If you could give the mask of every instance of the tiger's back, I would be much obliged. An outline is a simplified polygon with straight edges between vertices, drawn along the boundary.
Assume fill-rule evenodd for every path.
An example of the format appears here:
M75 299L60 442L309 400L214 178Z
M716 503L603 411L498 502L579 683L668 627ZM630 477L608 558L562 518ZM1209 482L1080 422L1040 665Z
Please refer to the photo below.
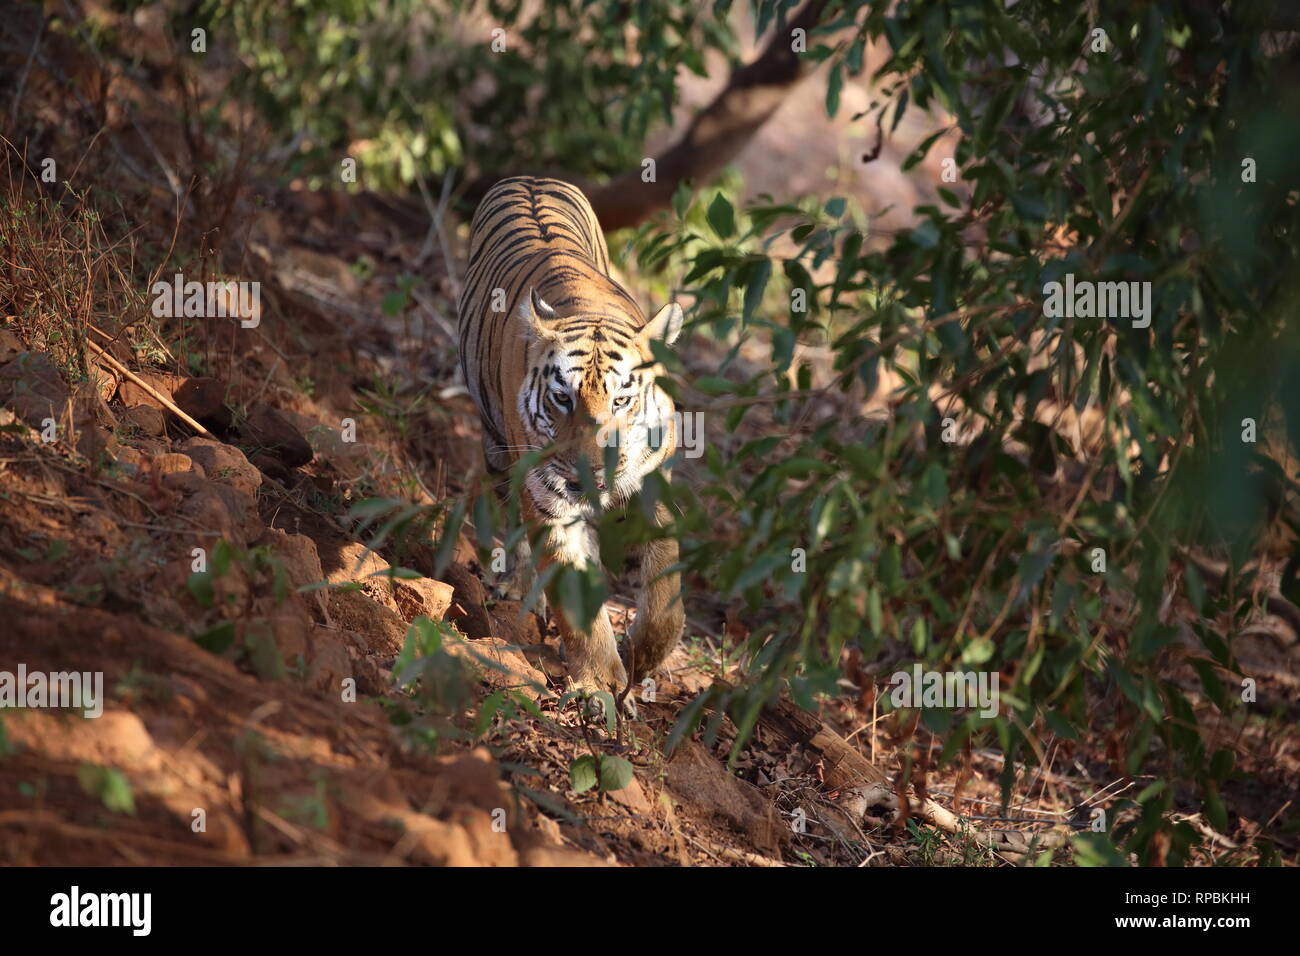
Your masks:
M601 310L613 315L623 311L639 316L638 304L609 275L608 250L597 219L585 195L573 185L557 180L520 176L499 181L488 191L473 217L467 271L458 311L461 365L469 392L478 407L492 442L498 447L506 445L506 420L512 412L514 384L509 373L523 368L527 334L517 323L521 307L532 288L555 309L565 312ZM510 456L497 455L492 467L502 469Z

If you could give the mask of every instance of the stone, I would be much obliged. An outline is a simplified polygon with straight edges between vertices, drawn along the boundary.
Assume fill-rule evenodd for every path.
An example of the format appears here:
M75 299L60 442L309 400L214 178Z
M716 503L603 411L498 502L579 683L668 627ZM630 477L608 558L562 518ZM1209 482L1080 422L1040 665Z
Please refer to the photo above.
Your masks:
M503 641L490 637L471 641L449 640L444 643L444 649L450 654L468 661L475 667L482 681L494 690L515 690L534 700L547 694L545 675L529 664L521 652L510 647Z
M172 398L178 407L192 417L204 424L221 429L229 427L232 421L232 416L227 403L229 389L226 383L218 379L210 377L196 377L177 381Z
M309 687L323 694L341 700L343 691L342 680L354 676L351 660L344 645L336 631L318 626L313 631L311 637L311 649L307 668L306 681Z
M44 353L25 352L0 367L0 404L12 409L19 419L34 429L41 430L46 417L61 422L65 417L71 395L58 370Z
M268 528L255 544L269 546L284 565L289 580L294 590L319 583L325 580L315 542L306 535L288 533L280 529ZM321 588L302 594L320 623L330 624L327 589Z
M122 414L124 422L138 428L142 433L152 436L162 436L166 430L166 417L160 409L149 405L142 405L129 406Z
M785 828L771 803L757 788L733 775L702 745L690 739L684 739L667 765L666 787L682 802L710 815L748 837L758 851L769 855L778 856L781 843L789 840L789 830Z
M92 423L86 423L79 426L75 444L78 452L87 458L93 460L106 453L112 457L119 445L115 436L107 429Z
M501 600L487 610L492 622L493 634L510 644L524 647L541 644L542 638L537 616L533 613L524 611L522 602Z
M179 444L177 448L202 466L209 479L228 485L248 495L255 495L262 482L261 473L249 461L240 449L215 440L199 437L193 437Z
M188 495L177 511L193 520L204 530L215 532L230 541L244 547L261 536L264 527L258 514L255 501L251 496L227 485L202 478L197 485L190 484L197 489Z
M123 378L117 389L117 396L122 405L129 407L144 405L160 410L165 410L165 406L147 390L129 378ZM134 373L136 377L164 396L171 398L175 389L183 380L181 376L145 370Z
M409 622L420 616L427 617L431 620L442 620L452 603L454 590L451 585L429 578L398 579L394 597L400 614Z
M306 464L312 460L314 453L311 445L296 427L276 409L261 403L251 407L246 418L238 423L238 430L242 443L269 454L288 468L293 468Z
M447 614L447 619L451 621L470 639L480 639L494 636L492 621L484 605L484 594L481 582L464 565L452 562L442 574L453 588L453 603Z
M188 455L177 453L166 453L153 459L153 468L161 475L184 473L194 470L194 462Z

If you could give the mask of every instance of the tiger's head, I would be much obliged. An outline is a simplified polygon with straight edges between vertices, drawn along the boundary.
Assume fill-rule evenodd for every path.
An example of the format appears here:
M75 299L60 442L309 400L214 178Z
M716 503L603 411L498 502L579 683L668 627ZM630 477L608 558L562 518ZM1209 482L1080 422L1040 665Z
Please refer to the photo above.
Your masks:
M554 446L554 453L531 471L526 482L535 501L547 511L581 511L587 504L579 463L586 462L605 508L626 500L641 489L642 479L674 454L677 442L674 401L655 383L663 369L654 359L650 343L657 339L671 345L680 333L684 314L675 302L662 307L649 321L624 309L560 315L532 289L520 305L520 316L529 335L527 365L516 401L526 442L535 447ZM606 474L606 448L614 447L617 454L614 474Z

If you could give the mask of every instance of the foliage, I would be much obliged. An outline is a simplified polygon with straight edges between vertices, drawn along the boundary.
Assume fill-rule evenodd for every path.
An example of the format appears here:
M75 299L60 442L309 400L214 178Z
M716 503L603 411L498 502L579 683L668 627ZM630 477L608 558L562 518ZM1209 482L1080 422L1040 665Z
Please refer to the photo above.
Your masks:
M878 108L885 124L933 101L955 116L962 136L955 154L969 199L944 191L945 205L918 208L921 223L878 250L835 198L817 210L760 203L739 216L725 197L701 195L710 231L691 227L689 213L636 237L643 264L687 265L680 291L695 298L691 318L735 339L770 337L771 373L757 380L723 369L693 386L709 427L735 432L760 406L771 410L762 435L725 458L708 442L708 481L698 489L672 488L687 563L724 596L740 597L758 612L749 640L751 684L734 692L729 707L744 733L765 701L784 683L802 703L836 691L843 651L855 645L868 661L894 647L933 670L985 669L1003 674L1002 712L991 719L926 709L921 720L944 739L944 761L973 740L995 739L1007 758L1003 792L1010 793L1016 760L1037 764L1049 735L1073 739L1104 716L1130 773L1152 773L1139 821L1115 834L1140 853L1150 852L1158 833L1171 838L1170 861L1182 859L1195 834L1166 820L1177 786L1194 785L1217 827L1227 825L1216 792L1229 768L1206 747L1187 697L1161 674L1177 655L1195 662L1207 696L1227 711L1239 669L1229 645L1203 620L1198 652L1179 649L1177 627L1159 614L1164 591L1174 585L1207 617L1239 621L1250 608L1240 588L1211 599L1192 568L1180 582L1172 566L1180 545L1226 546L1238 565L1250 554L1293 483L1274 462L1241 439L1243 417L1270 423L1276 448L1295 440L1300 424L1295 375L1300 357L1295 296L1297 103L1257 109L1275 96L1265 36L1249 5L1214 10L1177 2L1113 11L1089 23L1080 8L1027 4L854 6L855 39L815 51L848 75L862 69L858 43L884 37L893 52L872 77L892 97ZM1151 281L1153 292L1150 329L1115 319L1045 316L1043 287L1068 273L1093 281ZM888 424L815 415L816 403L836 392L858 402L875 389L884 368L902 377ZM1086 452L1033 416L1046 401L1102 415L1102 439ZM817 387L795 357L795 342L828 344L836 354L834 383ZM808 293L808 314L774 307L773 282ZM1109 489L1071 503L1058 493L1061 475ZM1116 598L1134 608L1121 634L1106 609ZM1110 54L1088 53L1095 27L1112 38ZM1108 572L1096 575L1089 559L1095 546L1109 554ZM1266 171L1243 183L1244 156ZM795 548L806 551L806 571L790 560ZM950 415L960 439L943 440Z
M839 691L845 657L922 663L929 670L991 670L1003 676L1002 708L994 718L923 708L919 719L944 741L941 760L993 741L1005 757L1004 795L1021 767L1044 764L1049 742L1101 729L1114 756L1143 781L1132 820L1111 836L1143 860L1185 861L1196 833L1168 819L1179 793L1194 793L1214 827L1227 828L1220 789L1234 771L1227 753L1208 744L1186 693L1163 675L1180 660L1195 668L1204 697L1235 713L1242 670L1222 629L1235 630L1250 611L1254 571L1243 567L1271 525L1294 522L1292 479L1262 447L1283 450L1300 438L1300 339L1295 282L1300 105L1282 80L1295 75L1296 49L1271 29L1269 4L1174 1L1100 8L1047 2L831 3L805 55L824 64L827 112L837 113L845 84L869 77L880 96L862 120L887 137L910 110L943 110L955 123L957 182L939 186L940 203L919 207L916 227L881 240L840 196L736 204L731 188L682 189L670 215L630 236L630 260L683 298L693 329L730 347L722 366L692 381L678 356L661 354L680 408L704 413L707 446L696 484L651 482L627 514L601 517L602 552L614 556L658 533L681 537L683 567L720 599L745 607L747 680L733 689L714 688L682 714L687 724L726 709L746 739L762 706L784 688L805 706ZM369 185L407 184L456 167L467 175L548 167L598 177L638 166L647 134L671 115L683 67L701 74L709 51L732 56L738 44L730 2L417 4L406 0L277 4L239 0L199 8L214 30L231 29L248 72L231 96L250 92L276 129L299 131L290 168L324 181L354 145ZM432 574L450 560L458 532L471 521L482 555L524 534L491 492L434 509L377 502L362 517L396 541L439 530ZM1047 314L1046 286L1069 275L1091 282L1150 282L1150 321ZM555 569L548 580L571 620L589 620L605 595L593 574ZM1195 545L1231 559L1223 589L1210 589L1180 550ZM759 0L751 6L756 36L781 28L793 4ZM1077 848L1086 861L1124 860L1112 841L1091 837ZM885 380L901 381L882 419L861 412ZM1055 422L1094 414L1098 431L1080 445ZM1161 609L1173 598L1200 612L1188 636ZM942 129L920 145L903 169L921 177ZM751 342L768 349L769 366L756 377L740 355ZM666 531L647 520L662 499L679 517ZM806 347L830 349L830 370L813 368ZM493 24L506 28L507 50L491 52ZM1243 419L1257 422L1262 443L1243 442ZM884 62L866 63L871 43L888 48Z
M454 0L433 4L410 0L302 0L288 5L270 0L205 0L175 9L169 26L180 56L187 56L193 29L205 29L214 39L225 39L243 67L223 94L231 104L251 105L283 137L273 150L286 159L285 174L304 177L315 189L342 182L340 164L348 157L357 160L357 183L376 188L405 187L463 165L487 171L560 165L578 174L610 173L638 163L644 138L653 125L671 119L679 69L705 76L705 56L712 50L734 57L734 40L726 23L703 5L684 1L633 4L564 0L528 5L519 0ZM139 0L119 0L126 11L141 5Z

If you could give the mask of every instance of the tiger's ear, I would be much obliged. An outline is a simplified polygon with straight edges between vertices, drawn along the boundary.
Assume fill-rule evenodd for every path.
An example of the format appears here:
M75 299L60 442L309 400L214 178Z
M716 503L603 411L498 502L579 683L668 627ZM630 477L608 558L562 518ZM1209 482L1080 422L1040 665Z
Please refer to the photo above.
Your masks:
M674 302L664 306L646 323L641 332L642 337L648 340L660 339L667 345L672 345L680 334L683 322L683 312L680 306Z
M558 316L554 309L539 296L535 288L530 288L528 296L524 299L519 308L520 316L524 320L526 328L538 339L547 339L554 338L556 334L550 325Z

